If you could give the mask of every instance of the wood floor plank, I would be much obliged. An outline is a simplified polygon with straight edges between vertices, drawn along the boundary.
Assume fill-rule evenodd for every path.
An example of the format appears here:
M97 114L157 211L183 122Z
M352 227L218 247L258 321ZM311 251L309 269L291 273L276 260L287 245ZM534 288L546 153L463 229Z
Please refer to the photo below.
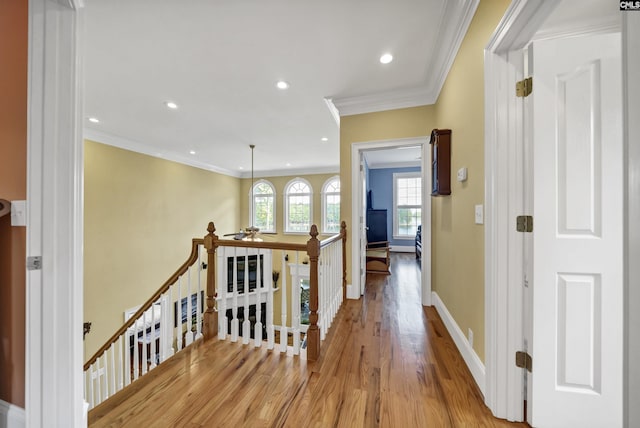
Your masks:
M178 353L141 379L89 412L90 427L413 427L431 427L435 428L525 426L495 419L483 403L483 397L435 309L421 307L419 267L412 254L392 254L391 275L368 274L364 298L357 301L351 300L345 302L323 343L320 358L314 363L261 348L213 339L205 343L199 342Z

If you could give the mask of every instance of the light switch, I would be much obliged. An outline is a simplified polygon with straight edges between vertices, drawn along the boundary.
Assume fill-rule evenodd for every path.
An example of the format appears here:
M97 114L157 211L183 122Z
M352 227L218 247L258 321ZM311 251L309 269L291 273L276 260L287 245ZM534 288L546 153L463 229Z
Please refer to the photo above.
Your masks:
M483 224L484 221L483 216L483 205L475 205L475 224Z
M19 200L17 201L11 201L11 226L26 226L26 200Z
M466 181L467 179L467 168L465 167L461 167L457 172L457 181L462 182Z

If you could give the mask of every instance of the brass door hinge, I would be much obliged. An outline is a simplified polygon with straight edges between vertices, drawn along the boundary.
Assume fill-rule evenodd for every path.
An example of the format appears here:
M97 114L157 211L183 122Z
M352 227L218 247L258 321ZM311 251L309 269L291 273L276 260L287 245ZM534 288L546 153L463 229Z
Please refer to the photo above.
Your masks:
M534 217L530 216L520 215L522 216L517 216L516 229L519 232L527 232L529 233L533 231L533 218Z
M530 77L516 83L516 96L519 97L526 97L532 93L532 78Z
M517 351L515 355L516 365L517 367L521 368L525 368L530 372L532 372L532 358L528 353L521 351Z

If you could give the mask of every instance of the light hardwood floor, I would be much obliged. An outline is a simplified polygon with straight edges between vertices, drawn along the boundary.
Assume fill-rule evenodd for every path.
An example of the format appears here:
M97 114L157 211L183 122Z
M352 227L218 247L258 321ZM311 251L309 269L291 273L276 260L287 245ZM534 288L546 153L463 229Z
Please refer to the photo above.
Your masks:
M428 427L482 427L527 426L495 419L484 405L482 397L454 344L435 310L420 306L419 289L419 269L412 254L396 254L391 261L392 275L368 275L365 298L356 301L350 300L345 303L323 345L320 359L314 363L249 346L216 340L192 345L140 380L89 412L90 427Z

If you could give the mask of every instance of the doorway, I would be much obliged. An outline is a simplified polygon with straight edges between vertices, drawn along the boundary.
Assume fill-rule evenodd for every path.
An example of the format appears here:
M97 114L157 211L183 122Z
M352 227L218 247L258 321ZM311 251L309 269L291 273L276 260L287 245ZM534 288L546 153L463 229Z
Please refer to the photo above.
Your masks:
M423 306L431 306L431 253L430 249L431 235L431 203L429 194L426 190L431 188L431 174L426 174L429 154L428 147L428 136L415 138L355 143L351 145L351 163L353 194L352 199L352 221L354 233L352 244L352 287L349 294L351 298L356 298L364 293L365 267L361 247L366 238L365 227L366 192L366 175L360 171L364 171L363 156L365 152L370 151L395 149L403 147L419 146L421 151L420 165L422 180L422 237L421 278L421 302Z

